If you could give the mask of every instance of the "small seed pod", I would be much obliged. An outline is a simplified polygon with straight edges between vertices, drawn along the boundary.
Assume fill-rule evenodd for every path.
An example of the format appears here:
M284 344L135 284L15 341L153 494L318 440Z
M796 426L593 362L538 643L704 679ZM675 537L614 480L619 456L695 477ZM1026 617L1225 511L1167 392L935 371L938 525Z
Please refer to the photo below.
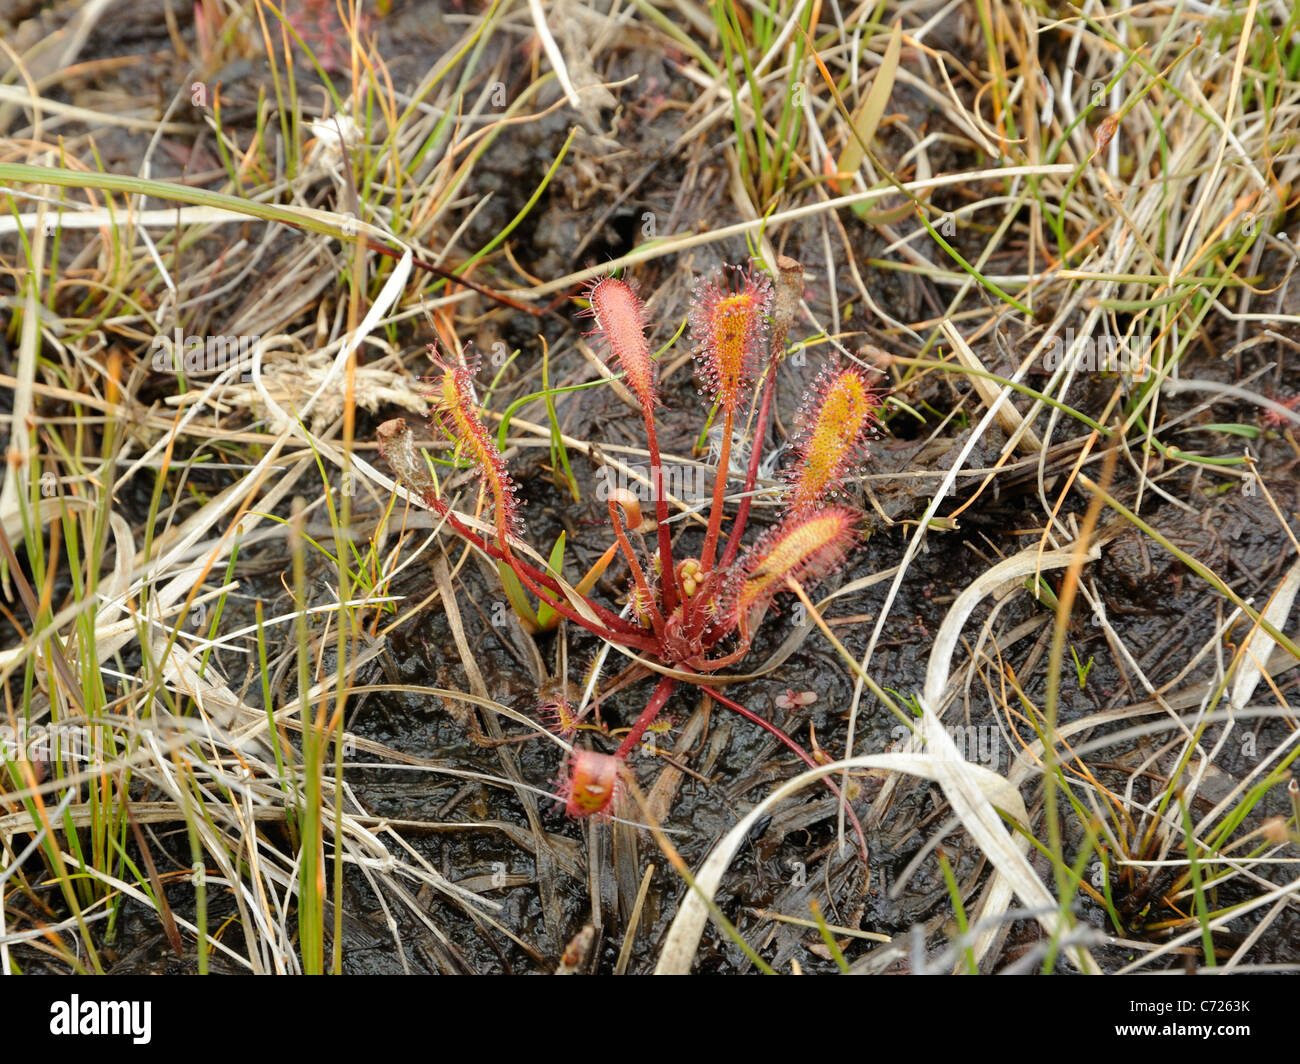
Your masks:
M688 558L679 563L676 569L679 585L685 598L692 598L706 576L698 559L694 558Z

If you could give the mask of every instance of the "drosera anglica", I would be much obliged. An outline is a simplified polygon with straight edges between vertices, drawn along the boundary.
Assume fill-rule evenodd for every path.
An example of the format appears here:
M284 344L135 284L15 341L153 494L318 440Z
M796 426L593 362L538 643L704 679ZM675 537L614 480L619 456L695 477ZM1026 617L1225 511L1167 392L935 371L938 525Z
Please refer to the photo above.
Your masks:
M797 419L796 459L783 487L785 518L742 551L761 456L752 448L729 533L723 537L733 429L750 424L750 441L766 438L776 377L802 284L799 264L782 256L775 286L751 266L695 285L689 323L704 396L722 414L724 447L716 466L706 529L698 556L675 557L687 536L673 544L655 414L662 403L644 306L631 285L615 277L596 281L586 292L596 327L590 335L629 385L641 410L651 462L655 544L635 546L628 533L641 524L640 508L612 495L608 505L613 542L597 564L603 567L617 549L629 571L628 604L620 614L592 597L589 577L573 588L528 560L519 538L524 534L508 472L472 395L473 367L435 357L434 388L442 431L475 466L484 495L493 503L495 534L474 529L442 499L414 448L409 428L400 420L379 427L379 449L405 483L461 537L492 560L509 568L544 604L634 658L609 684L608 692L654 676L655 685L645 707L611 754L574 743L557 795L571 817L608 816L617 806L628 761L679 685L687 682L708 690L712 698L772 733L811 767L816 761L783 731L717 690L727 668L742 659L773 600L796 584L810 587L838 568L859 540L860 511L835 498L863 461L881 400L864 370L829 365L808 394ZM576 736L600 699L579 708L551 697L539 709L542 719L565 736Z

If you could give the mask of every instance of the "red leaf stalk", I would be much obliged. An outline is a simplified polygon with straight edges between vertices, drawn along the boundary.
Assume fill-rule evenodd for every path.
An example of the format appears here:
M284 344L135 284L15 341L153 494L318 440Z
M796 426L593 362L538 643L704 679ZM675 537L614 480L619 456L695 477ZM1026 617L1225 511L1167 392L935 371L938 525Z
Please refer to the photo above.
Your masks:
M620 760L625 758L636 748L649 725L653 722L663 708L675 687L677 682L674 678L662 675L649 701L631 730L621 743L614 756Z

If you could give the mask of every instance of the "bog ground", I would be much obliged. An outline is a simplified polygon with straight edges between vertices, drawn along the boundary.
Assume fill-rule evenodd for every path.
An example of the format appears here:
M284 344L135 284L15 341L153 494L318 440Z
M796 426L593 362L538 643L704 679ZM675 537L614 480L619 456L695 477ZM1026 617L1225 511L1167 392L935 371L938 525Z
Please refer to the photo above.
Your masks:
M6 972L906 972L1295 970L1300 939L1300 744L1300 278L1300 10L1286 3L1088 3L615 0L57 2L0 2L0 423L6 457L0 494L0 967ZM653 401L599 306L593 282L613 276L636 291ZM815 543L782 539L810 499L853 525ZM644 733L629 729L662 691L667 699Z

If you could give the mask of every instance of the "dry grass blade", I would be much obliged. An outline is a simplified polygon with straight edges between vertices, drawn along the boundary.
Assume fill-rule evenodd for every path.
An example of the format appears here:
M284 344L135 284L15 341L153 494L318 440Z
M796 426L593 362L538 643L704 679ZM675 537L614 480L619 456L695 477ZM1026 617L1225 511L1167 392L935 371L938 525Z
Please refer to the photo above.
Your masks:
M655 970L657 975L689 974L709 915L708 906L734 856L759 821L785 800L814 783L838 772L874 769L907 774L942 783L952 773L941 765L940 755L923 754L886 753L861 756L809 769L780 785L734 825L713 849L695 876L695 889L687 891L661 948ZM1018 792L1001 777L979 766L967 765L964 780L976 789L982 801L1001 809L1017 819L1027 820L1026 810Z
M11 972L591 971L914 970L1242 971L1295 964L1299 647L1300 275L1293 190L1300 187L1300 10L1285 3L1075 6L1067 15L1007 0L877 2L645 0L379 4L308 0L167 4L161 20L108 3L16 3L0 9L0 431L9 440L0 496L0 971ZM643 565L644 588L725 589L707 570L745 511L747 548L790 509L783 487L799 462L798 399L832 360L868 373L884 399L870 461L833 487L860 518L840 586L814 599L795 581L753 648L702 679L671 656L703 630L646 609L629 562L662 527L680 572ZM692 381L691 290L721 262L786 277L766 329L775 362L769 419L708 412ZM560 577L543 592L501 586L493 497L476 492L470 453L422 420L444 400L430 376L430 343L439 361L477 367L462 389L520 489L516 558ZM582 285L617 273L645 302L662 438L651 448L637 397L588 337ZM627 740L646 804L613 831L568 821L556 800L576 755ZM819 776L850 787L900 876L865 896L861 861L829 836L837 800L792 795ZM610 546L603 483L648 501L660 479L665 507ZM671 915L680 878L647 872L646 822L678 870L700 867L699 888ZM629 730L645 687L664 678L699 684L694 701L667 683L655 732ZM752 952L700 949L708 895L726 915ZM377 425L410 421L400 485L376 456ZM761 723L836 763L792 780L795 753ZM551 629L521 624L558 587ZM755 905L745 838L772 897Z

